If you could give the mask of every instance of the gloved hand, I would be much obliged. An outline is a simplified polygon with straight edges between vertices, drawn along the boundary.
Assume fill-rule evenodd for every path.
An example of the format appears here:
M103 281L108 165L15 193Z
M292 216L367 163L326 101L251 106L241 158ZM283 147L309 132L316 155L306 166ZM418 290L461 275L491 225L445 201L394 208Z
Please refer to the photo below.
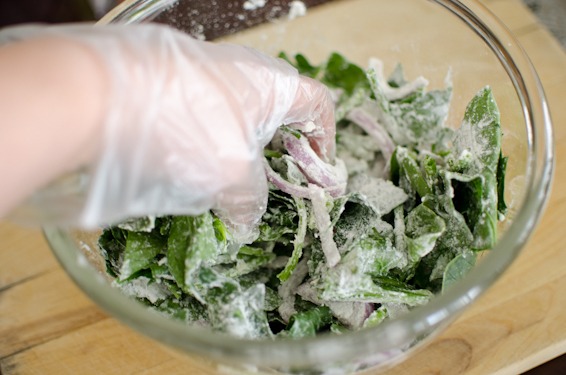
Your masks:
M334 125L333 104L328 90L321 84L298 74L295 69L282 60L266 56L246 47L198 41L182 33L159 24L96 26L81 25L15 28L3 32L3 39L13 40L41 37L65 38L88 48L103 67L108 83L109 91L96 162L87 168L88 181L83 205L74 221L85 227L114 222L130 217L146 215L179 214L198 214L213 207L237 232L240 227L244 233L259 220L265 209L267 200L267 184L261 161L263 157L262 150L281 124L314 123L314 130L307 135L314 147L324 159L332 160L334 152Z

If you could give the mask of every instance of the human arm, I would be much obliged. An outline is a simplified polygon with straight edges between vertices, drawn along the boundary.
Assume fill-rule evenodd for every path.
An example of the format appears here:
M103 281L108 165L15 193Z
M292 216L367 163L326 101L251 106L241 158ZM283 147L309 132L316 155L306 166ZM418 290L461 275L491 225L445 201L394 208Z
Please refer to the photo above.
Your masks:
M64 40L49 38L38 38L21 43L10 44L0 47L0 81L2 85L0 92L0 148L2 155L0 162L0 175L2 179L0 201L0 218L35 191L44 186L56 177L75 170L94 161L100 142L99 131L103 116L103 105L105 94L108 89L100 77L104 74L100 66L94 61L90 52L85 48Z
M266 183L261 164L261 150L280 124L313 121L317 125L309 137L323 156L332 159L334 135L333 106L327 90L321 85L298 75L296 71L285 63L243 47L200 42L167 28L155 24L98 28L77 26L39 30L32 28L16 32L17 39L25 40L1 48L11 48L38 40L39 34L81 56L75 78L80 80L79 89L67 74L69 59L58 60L46 49L40 48L53 58L60 77L48 71L41 73L50 76L46 87L33 95L34 104L55 90L63 95L53 104L58 106L57 112L44 115L37 109L40 124L34 123L33 114L17 114L13 116L31 116L26 121L50 135L39 139L42 143L37 154L45 170L39 174L34 170L16 171L15 167L1 166L8 173L27 175L11 181L11 189L22 198L58 175L82 165L86 165L89 179L84 205L73 219L81 225L88 226L146 214L195 214L214 207L235 223L248 224L257 219L266 199ZM20 132L20 142L26 145L12 148L18 157L25 159L30 144ZM73 109L56 114L68 99L64 85L72 97ZM40 56L29 69L43 69ZM21 181L28 181L27 191L19 192ZM34 82L28 82L27 90L34 90ZM24 90L19 100L27 103ZM18 103L10 102L10 108L18 108ZM2 126L13 127L13 121ZM43 116L53 116L48 122ZM9 202L0 207L8 209ZM67 117L62 122L58 115Z

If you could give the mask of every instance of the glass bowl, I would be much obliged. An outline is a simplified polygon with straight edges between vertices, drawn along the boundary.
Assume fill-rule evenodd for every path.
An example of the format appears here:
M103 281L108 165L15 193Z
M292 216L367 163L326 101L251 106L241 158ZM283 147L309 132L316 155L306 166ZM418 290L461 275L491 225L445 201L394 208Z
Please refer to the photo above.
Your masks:
M339 335L321 335L310 339L257 341L237 339L169 319L124 296L104 273L104 265L97 253L98 232L87 233L52 227L45 227L45 234L55 254L75 282L101 307L136 330L186 353L204 356L237 368L270 372L346 373L369 368L384 368L405 358L443 329L495 282L516 257L534 229L548 197L553 168L553 147L550 117L541 84L526 55L508 30L478 1L375 0L305 1L308 9L305 15L300 2L276 1L251 9L262 2L226 1L206 2L186 0L175 1L131 0L120 5L101 20L101 24L118 23L158 22L168 24L201 39L228 41L247 45L275 56L282 50L290 54L302 52L316 63L335 51L364 67L371 56L382 59L388 72L401 62L408 77L424 76L429 80L431 88L443 87L447 72L451 71L454 93L448 123L459 125L467 102L485 85L491 86L501 111L504 153L510 156L506 181L506 199L510 207L508 217L500 226L500 236L495 248L487 252L468 275L444 293L433 298L428 304L373 328Z

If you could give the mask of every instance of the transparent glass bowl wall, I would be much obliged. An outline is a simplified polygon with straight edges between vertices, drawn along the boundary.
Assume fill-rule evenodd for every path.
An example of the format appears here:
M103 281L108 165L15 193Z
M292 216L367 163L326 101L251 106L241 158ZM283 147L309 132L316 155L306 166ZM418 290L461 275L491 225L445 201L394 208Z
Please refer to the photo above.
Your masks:
M152 312L111 287L96 247L98 233L88 233L45 227L45 234L54 252L73 279L90 297L111 314L141 332L183 351L209 357L219 361L268 369L309 369L319 373L334 367L349 371L369 367L382 367L407 357L419 343L439 332L493 283L515 258L534 228L548 196L553 166L552 131L547 107L539 81L528 59L505 27L477 1L373 0L350 0L334 1L310 8L305 16L293 19L287 18L288 1L280 1L277 9L243 10L241 1L226 1L224 9L215 2L190 1L141 1L127 1L106 16L100 23L133 23L154 21L168 24L200 38L213 36L218 40L244 44L274 55L282 51L292 54L302 52L316 63L336 51L364 67L372 56L383 59L387 73L401 62L409 79L422 75L430 81L430 88L442 88L448 73L453 83L454 97L448 121L452 126L459 126L466 105L477 91L487 85L491 86L501 111L504 153L510 156L506 181L506 198L510 206L509 218L501 226L501 236L496 247L486 254L470 274L442 295L434 298L430 303L394 320L390 320L375 328L339 335L328 335L302 340L249 341L236 339L174 321Z

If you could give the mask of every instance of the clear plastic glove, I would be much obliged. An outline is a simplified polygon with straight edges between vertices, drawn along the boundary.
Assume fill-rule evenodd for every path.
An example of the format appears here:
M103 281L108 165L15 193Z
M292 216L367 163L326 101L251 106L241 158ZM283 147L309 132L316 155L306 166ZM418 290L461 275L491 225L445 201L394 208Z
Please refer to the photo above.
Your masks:
M320 156L328 160L333 160L335 135L333 105L329 92L323 85L299 75L295 69L283 61L241 46L198 41L182 33L160 25L139 25L94 27L86 25L14 28L3 32L3 39L16 40L41 36L67 38L88 48L99 61L107 75L109 91L105 117L101 129L97 159L87 170L86 192L75 217L65 218L86 228L118 221L128 217L169 214L198 214L214 208L231 227L244 233L258 221L265 210L267 199L267 183L262 166L263 150L281 124L301 124L312 131L307 135ZM52 188L44 206L57 205Z

